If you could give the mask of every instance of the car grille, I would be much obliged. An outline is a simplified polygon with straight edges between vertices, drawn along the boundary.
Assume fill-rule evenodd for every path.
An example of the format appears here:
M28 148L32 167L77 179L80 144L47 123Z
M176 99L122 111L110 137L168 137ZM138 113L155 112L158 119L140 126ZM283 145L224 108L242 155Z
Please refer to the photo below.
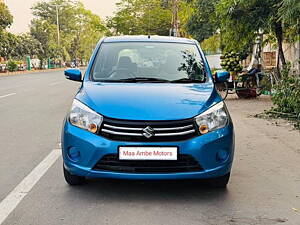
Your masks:
M108 154L101 158L98 163L94 166L93 170L110 171L116 172L133 173L165 173L188 172L198 172L204 170L199 164L193 157L189 155L179 154L177 160L119 160L117 154Z
M184 120L176 121L138 121L120 120L104 118L103 122L98 134L102 136L111 140L123 141L136 142L161 142L180 141L189 139L194 137L198 135L195 123L193 119Z

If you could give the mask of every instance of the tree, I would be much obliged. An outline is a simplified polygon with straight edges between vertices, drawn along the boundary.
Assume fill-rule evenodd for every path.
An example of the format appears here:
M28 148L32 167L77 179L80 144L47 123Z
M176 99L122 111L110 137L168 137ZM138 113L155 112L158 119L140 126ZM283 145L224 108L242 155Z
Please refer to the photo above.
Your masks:
M238 1L232 0L221 0L217 7L217 12L221 20L222 32L221 30L223 44L230 50L242 49L248 48L249 43L253 43L259 30L263 30L265 34L272 34L276 37L280 61L283 66L286 64L283 48L282 46L287 28L284 23L278 12L281 7L282 0L242 0Z
M17 45L15 46L17 57L17 58L22 59L26 56L36 56L40 53L41 49L40 43L28 33L24 34L22 34L18 36L17 35L18 42L17 40Z
M31 26L31 35L38 40L42 48L39 54L39 57L44 59L49 57L54 58L58 58L62 57L64 61L79 58L82 60L87 60L93 49L93 48L107 30L100 17L85 9L83 4L79 1L75 0L52 0L48 2L41 1L36 4L32 9L35 17L32 21ZM57 14L56 7L58 7L59 26L58 28L56 14ZM57 30L59 29L60 41L58 42Z
M30 33L32 37L38 41L40 48L39 47L37 56L41 61L41 66L40 64L41 68L44 60L50 57L56 58L60 54L59 49L57 45L56 38L56 26L52 24L51 24L47 21L45 21L37 19L33 19L31 22Z
M76 24L74 24L74 19L78 10L78 6L80 2L76 0L53 0L46 2L44 1L40 1L35 4L32 8L32 12L35 17L39 19L44 21L48 21L50 24L57 25L57 20L56 5L58 8L59 24L59 28L62 33L68 33L73 32L76 28Z
M12 24L13 20L13 17L10 12L8 8L4 3L5 2L0 2L0 31L8 27Z
M13 48L15 39L14 35L11 34L5 31L5 29L11 25L13 21L13 18L8 9L6 5L2 2L0 2L0 56L3 57L8 58L12 55L14 50Z
M69 49L69 54L71 58L76 59L80 58L80 61L88 61L92 51L99 40L107 30L106 26L104 24L99 16L94 14L90 10L86 10L83 5L79 3L74 23L75 23L76 27L74 31L74 35L72 36L71 45Z
M126 35L139 35L143 34L160 35L168 35L171 27L172 15L170 4L164 5L161 0L122 0L117 3L117 10L114 16L109 19L107 24L109 28L113 29L113 33L119 35L121 34Z
M299 22L300 8L300 1L298 0L284 0L281 2L281 6L279 9L279 13L280 19L281 19L286 23L293 24L291 25L296 25L300 26Z
M186 25L187 32L200 42L204 40L209 38L215 34L220 27L220 24L219 24L217 15L215 10L216 6L219 2L219 0L209 0L211 1L203 0L197 0L191 3L193 5L194 11L189 18Z
M8 59L12 58L17 56L17 53L15 47L17 45L18 41L17 37L15 35L5 31L1 31L3 32L0 32L0 56L5 58Z
M281 6L278 13L280 18L288 29L287 30L287 37L286 37L290 42L294 42L300 40L300 1L296 0L282 0Z

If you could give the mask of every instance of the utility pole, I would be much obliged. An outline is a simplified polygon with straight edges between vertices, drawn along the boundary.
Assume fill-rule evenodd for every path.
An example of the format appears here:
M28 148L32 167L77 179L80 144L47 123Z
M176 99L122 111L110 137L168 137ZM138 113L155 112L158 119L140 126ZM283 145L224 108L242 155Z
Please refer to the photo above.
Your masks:
M180 36L179 31L179 25L178 8L178 0L172 0L173 13L172 20L172 28L170 30L170 36L178 37Z
M60 32L59 17L59 7L64 6L62 5L53 4L52 6L54 6L56 10L56 16L57 32L57 41L58 47L60 50ZM61 60L60 63L61 65Z
M57 27L57 39L58 45L60 48L60 35L59 20L59 14L58 7L62 6L60 5L54 5L56 8L56 13Z

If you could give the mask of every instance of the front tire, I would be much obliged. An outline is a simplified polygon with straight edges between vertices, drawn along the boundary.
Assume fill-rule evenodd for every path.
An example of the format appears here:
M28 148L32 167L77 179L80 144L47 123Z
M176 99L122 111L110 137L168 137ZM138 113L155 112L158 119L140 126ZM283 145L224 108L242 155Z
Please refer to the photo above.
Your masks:
M74 175L73 175L63 166L64 177L66 182L70 185L80 185L84 183L85 181L85 177Z
M230 173L229 173L225 175L220 177L210 179L209 181L209 185L215 188L226 188L227 185L229 181L230 177Z

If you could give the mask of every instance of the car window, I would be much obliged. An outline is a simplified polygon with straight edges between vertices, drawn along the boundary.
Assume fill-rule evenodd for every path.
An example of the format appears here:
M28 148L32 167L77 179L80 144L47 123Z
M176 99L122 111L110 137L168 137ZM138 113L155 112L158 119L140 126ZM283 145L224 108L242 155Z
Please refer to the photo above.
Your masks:
M192 44L170 43L137 42L136 42L124 42L120 43L103 43L94 62L92 72L92 76L95 81L118 80L137 77L150 78L155 78L169 80L187 79L196 80L205 80L205 69L199 52L197 46Z

